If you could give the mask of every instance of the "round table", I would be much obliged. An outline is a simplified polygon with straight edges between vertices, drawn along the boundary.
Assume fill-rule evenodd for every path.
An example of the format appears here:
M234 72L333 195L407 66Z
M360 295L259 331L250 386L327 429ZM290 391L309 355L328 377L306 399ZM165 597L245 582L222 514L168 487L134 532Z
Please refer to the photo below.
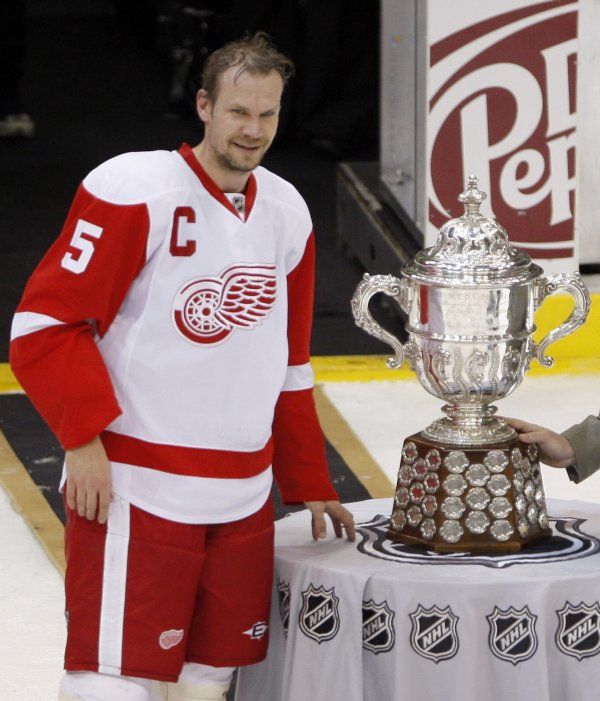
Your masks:
M332 538L314 544L310 538L310 514L303 510L276 523L275 576L268 657L263 663L240 670L235 701L453 701L598 701L600 697L600 505L581 502L547 500L554 537L521 553L490 556L462 554L437 555L395 543L384 538L393 502L390 498L348 504L359 526L355 544Z

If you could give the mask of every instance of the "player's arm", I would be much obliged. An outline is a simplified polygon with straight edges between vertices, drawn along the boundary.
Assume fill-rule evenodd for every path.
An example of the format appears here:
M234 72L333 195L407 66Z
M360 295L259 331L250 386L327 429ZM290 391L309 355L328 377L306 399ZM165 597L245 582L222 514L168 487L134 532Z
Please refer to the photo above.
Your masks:
M354 525L352 514L339 503L339 498L330 481L326 457L324 436L320 427L313 396L314 377L310 363L310 342L313 313L315 250L314 234L310 234L301 260L288 276L288 332L289 358L287 374L275 411L273 428L274 446L273 470L279 488L285 503L305 503L312 513L313 538L324 537L326 531L325 514L330 515L336 533L340 538L344 527L350 540L354 540Z
M80 515L90 515L95 492L102 491L101 507L104 516L108 463L98 436L121 412L110 377L95 340L105 334L113 320L132 281L144 264L149 223L146 205L116 205L89 192L82 184L78 191L60 236L38 266L29 281L14 318L11 336L10 360L13 371L33 403L67 452L68 492L69 506L77 506ZM82 464L89 467L87 476Z

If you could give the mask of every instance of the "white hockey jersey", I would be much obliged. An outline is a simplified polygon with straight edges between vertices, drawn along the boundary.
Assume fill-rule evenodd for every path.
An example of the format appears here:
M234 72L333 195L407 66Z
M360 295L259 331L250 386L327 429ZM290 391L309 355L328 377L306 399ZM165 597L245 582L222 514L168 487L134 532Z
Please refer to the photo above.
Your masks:
M181 522L208 523L236 520L258 510L268 496L274 472L285 502L338 498L328 479L323 440L312 397L313 377L309 362L314 274L314 241L309 212L301 196L290 184L260 166L250 175L245 194L244 218L202 168L188 145L175 152L128 153L112 159L92 171L81 184L60 236L31 277L12 325L11 364L21 384L66 449L81 445L100 434L111 464L114 492L151 513Z

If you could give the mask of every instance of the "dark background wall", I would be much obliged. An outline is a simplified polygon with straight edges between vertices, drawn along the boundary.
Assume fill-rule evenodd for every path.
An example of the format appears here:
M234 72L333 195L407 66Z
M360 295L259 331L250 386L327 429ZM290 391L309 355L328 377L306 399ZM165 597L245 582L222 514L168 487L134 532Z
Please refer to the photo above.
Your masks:
M245 0L187 0L3 0L0 6L0 119L8 109L30 112L37 126L34 139L0 138L0 361L6 361L10 321L28 276L60 230L78 182L99 163L124 151L177 148L183 140L196 144L203 136L191 106L203 57L225 41L259 29L269 32L277 46L296 61L298 75L287 92L279 137L264 164L296 185L305 197L313 213L318 237L317 287L313 352L320 355L385 351L380 345L353 327L348 302L363 270L336 245L335 198L335 170L339 159L376 159L377 149L378 107L378 2L374 0Z

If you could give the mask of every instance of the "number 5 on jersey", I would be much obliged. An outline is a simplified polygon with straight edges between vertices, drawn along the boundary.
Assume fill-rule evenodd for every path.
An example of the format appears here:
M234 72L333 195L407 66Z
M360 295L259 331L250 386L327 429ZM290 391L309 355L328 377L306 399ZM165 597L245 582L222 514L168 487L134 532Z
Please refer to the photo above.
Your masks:
M77 223L73 236L70 242L69 246L80 252L77 256L68 251L64 256L61 262L62 267L76 274L80 274L85 271L95 251L94 242L85 237L91 237L94 239L98 239L102 236L103 228L81 219Z

